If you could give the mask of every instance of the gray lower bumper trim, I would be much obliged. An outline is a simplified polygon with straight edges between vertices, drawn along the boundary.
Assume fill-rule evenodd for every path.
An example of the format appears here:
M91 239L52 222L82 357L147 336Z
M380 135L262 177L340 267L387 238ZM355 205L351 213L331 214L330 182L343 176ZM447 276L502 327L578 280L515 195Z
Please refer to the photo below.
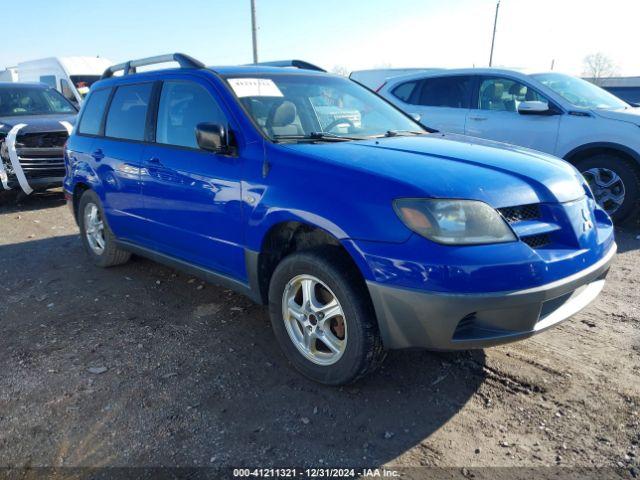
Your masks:
M586 269L573 275L546 285L525 290L501 292L486 294L445 294L389 287L375 282L366 282L374 305L383 342L386 348L394 349L409 348L425 348L437 350L453 350L485 347L522 339L540 332L570 317L585 307L596 298L604 285L604 280L616 251L615 243L603 259Z

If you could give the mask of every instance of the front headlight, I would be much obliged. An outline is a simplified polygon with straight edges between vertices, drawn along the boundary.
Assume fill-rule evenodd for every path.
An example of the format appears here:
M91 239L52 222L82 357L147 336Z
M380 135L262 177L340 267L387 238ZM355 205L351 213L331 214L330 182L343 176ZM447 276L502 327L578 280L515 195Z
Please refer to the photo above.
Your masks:
M450 245L464 245L498 243L517 241L515 235L504 219L495 209L480 201L449 199L397 199L393 204L396 212L405 225L413 231L435 242Z

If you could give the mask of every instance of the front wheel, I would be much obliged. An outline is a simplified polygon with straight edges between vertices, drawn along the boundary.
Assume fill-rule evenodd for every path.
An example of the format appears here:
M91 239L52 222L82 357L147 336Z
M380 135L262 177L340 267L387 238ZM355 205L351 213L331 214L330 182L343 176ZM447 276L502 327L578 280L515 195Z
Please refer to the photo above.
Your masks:
M376 368L385 357L372 305L364 283L343 253L335 249L327 248L314 251L295 253L287 257L278 265L271 279L269 294L270 317L275 336L287 358L301 373L317 382L332 385L339 385L353 382Z
M637 170L629 162L622 158L609 154L598 154L578 162L576 166L586 179L598 203L611 217L616 222L621 222L637 212L637 206L640 199L640 180Z

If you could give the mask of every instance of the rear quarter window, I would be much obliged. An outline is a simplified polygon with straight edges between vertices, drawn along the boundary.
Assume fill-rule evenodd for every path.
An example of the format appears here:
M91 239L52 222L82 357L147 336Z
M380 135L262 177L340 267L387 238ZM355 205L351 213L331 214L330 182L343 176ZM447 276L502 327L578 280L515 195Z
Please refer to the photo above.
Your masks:
M144 140L145 135L147 111L151 94L153 83L144 83L142 84L126 85L118 87L113 97L109 110L105 126L105 136L113 138L140 141Z
M110 87L106 89L96 90L90 95L84 108L78 128L79 133L91 135L99 135L102 120L104 112L111 91Z
M413 93L418 82L416 81L412 81L401 84L395 88L392 92L393 95L402 101L408 103Z

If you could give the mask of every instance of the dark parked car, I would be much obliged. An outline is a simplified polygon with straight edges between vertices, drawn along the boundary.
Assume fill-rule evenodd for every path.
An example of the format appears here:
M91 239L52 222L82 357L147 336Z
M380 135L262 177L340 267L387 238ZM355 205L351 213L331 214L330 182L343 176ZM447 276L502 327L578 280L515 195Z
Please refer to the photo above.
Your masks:
M0 83L0 177L1 187L6 190L18 188L28 194L36 190L44 190L48 188L61 186L65 171L63 155L63 147L71 130L78 110L56 90L41 84L19 83Z

